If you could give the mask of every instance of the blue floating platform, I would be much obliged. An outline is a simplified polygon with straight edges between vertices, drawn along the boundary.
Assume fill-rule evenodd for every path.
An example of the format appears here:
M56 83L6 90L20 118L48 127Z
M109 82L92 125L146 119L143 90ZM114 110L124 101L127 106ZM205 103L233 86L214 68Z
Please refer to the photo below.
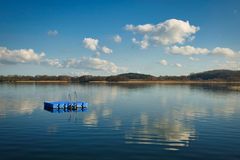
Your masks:
M82 108L86 108L88 107L88 103L86 102L77 101L73 102L67 101L56 101L54 102L44 102L44 108L49 109L73 109Z
M48 111L52 113L57 113L72 112L87 112L88 110L88 108L86 107L78 108L74 110L70 109L53 109L45 107L44 106L44 110Z

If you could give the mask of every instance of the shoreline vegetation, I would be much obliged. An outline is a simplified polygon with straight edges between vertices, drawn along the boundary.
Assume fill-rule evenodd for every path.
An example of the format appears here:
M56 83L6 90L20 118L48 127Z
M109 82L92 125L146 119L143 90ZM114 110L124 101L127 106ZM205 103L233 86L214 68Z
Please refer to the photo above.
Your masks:
M70 81L56 80L18 80L16 81L12 82L14 83L70 83Z
M91 81L87 83L101 83L106 84L111 83L115 84L113 83L122 84L240 84L240 81L232 82L234 81L220 81L222 80L217 81L213 81L207 80L203 81L187 80L189 81L175 80L166 80L168 81L164 80L156 81L138 80L131 80L127 81L112 81L114 82L110 81Z
M76 77L63 75L57 76L40 75L34 76L24 76L16 75L0 76L0 83L112 83L143 84L143 83L150 84L158 83L173 84L202 84L206 83L213 84L223 84L227 83L236 84L240 84L240 71L226 70L213 70L209 71L197 73L193 73L189 75L185 76L154 76L146 74L132 73L128 73L116 75L108 76L97 76L87 75ZM240 90L240 87L233 87L234 90Z
M136 80L131 80L127 81L96 81L82 82L85 83L93 83L98 84L96 83L103 84L240 84L240 80L239 82L223 81L208 81L210 80L202 81L175 81L171 80L165 81L154 81ZM58 80L60 81L52 81L50 80L46 81L42 81L34 80L36 81L28 80L18 80L20 81L15 81L10 83L77 83L75 82L68 81L64 81Z

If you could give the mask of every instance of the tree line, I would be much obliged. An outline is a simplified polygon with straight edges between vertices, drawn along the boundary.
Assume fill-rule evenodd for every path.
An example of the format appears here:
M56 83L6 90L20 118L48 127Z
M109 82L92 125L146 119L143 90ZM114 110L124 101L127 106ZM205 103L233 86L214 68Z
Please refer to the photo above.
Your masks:
M42 75L30 76L12 75L4 76L0 76L0 82L7 82L28 81L59 81L76 82L85 83L83 82L100 81L116 82L121 81L131 81L135 80L148 81L190 81L188 80L195 81L205 81L209 80L214 81L240 81L240 71L224 70L211 70L213 71L209 71L198 73L193 73L189 75L185 76L156 76L144 74L134 73L128 73L110 76L94 76L90 75L78 76L79 77L73 76L62 75L56 76Z

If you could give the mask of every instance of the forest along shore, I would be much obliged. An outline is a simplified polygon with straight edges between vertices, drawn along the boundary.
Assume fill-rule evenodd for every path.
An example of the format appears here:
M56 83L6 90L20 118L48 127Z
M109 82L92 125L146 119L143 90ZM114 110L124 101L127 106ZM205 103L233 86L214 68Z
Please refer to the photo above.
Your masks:
M146 83L173 83L171 84L177 83L185 84L208 83L231 83L236 84L240 83L240 71L226 70L213 70L211 71L202 72L198 73L194 73L186 76L155 76L147 74L131 73L127 73L115 75L107 76L94 76L90 75L76 76L65 76L67 75L53 76L44 75L30 76L11 75L5 76L0 76L0 82L5 83L3 82L12 83L139 83L137 84Z

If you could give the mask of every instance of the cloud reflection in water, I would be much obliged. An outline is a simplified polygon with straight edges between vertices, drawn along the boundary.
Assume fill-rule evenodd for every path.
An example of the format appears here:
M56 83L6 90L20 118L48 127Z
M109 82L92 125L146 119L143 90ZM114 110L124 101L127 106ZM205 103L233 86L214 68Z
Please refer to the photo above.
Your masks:
M187 85L183 86L177 85L143 85L139 86L129 85L75 85L57 86L51 85L47 86L41 85L37 86L33 85L29 85L23 86L19 85L14 87L2 86L0 101L0 118L4 118L13 112L13 113L22 115L27 114L32 114L36 110L43 107L43 101L47 99L50 100L55 100L64 98L68 92L76 90L83 100L88 101L90 105L88 112L81 114L71 113L73 121L85 127L93 127L99 130L103 128L108 129L110 134L113 130L122 134L122 140L127 144L155 145L159 145L168 150L178 150L182 148L187 147L198 137L194 122L204 120L209 121L208 117L215 118L231 118L235 113L239 112L239 98L236 93L228 92L221 90L209 89L209 87L196 87ZM49 126L48 131L50 133L58 132L58 128L54 126Z
M178 120L174 120L179 118L175 117L177 116L171 117L166 116L164 117L152 117L146 113L142 113L137 121L134 121L130 130L126 132L125 138L127 143L145 144L158 145L165 146L165 149L176 150L180 149L178 148L181 147L185 147L189 145L190 140L194 140L195 136L195 131L193 127L185 123L182 123Z

